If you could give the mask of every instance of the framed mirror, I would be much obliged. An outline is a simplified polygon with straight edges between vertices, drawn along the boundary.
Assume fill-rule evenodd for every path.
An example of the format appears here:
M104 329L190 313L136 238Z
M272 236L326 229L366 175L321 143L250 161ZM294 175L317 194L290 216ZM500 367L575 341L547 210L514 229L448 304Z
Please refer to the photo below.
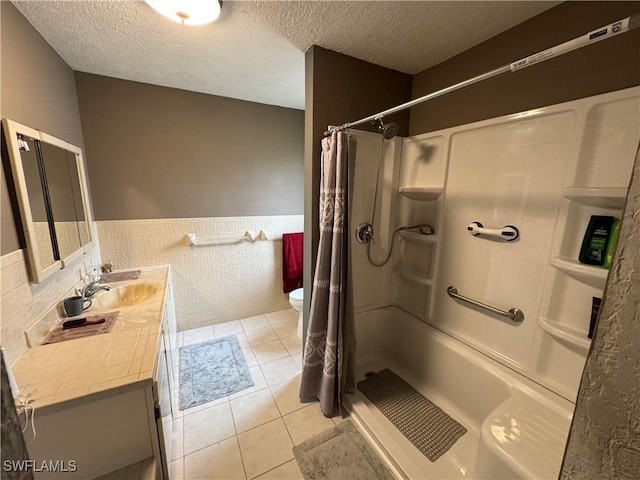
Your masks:
M27 248L30 273L33 281L37 283L84 253L85 248L92 243L91 222L87 185L81 149L54 137L4 118L5 135Z

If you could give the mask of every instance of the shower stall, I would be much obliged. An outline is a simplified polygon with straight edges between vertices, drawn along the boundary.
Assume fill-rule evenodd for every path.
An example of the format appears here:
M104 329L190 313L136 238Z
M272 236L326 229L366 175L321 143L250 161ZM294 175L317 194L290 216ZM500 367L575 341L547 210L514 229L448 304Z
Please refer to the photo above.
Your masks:
M399 477L413 478L557 478L575 404L578 386L590 343L588 336L593 298L602 298L608 270L578 262L583 235L591 215L621 216L640 133L640 87L628 89L406 138L395 137L382 127L379 134L350 129L350 160L352 191L350 234L357 348L356 377L360 382L367 372L389 368L468 430L443 456L431 463L359 390L346 394L345 402L353 418Z

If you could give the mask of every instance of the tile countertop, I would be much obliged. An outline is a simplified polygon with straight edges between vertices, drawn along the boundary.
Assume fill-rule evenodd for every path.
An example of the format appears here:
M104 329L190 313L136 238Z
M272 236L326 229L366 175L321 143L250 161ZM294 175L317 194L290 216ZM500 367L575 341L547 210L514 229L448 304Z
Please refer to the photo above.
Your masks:
M26 395L36 389L32 396L34 407L42 411L53 411L81 403L88 399L114 395L126 390L141 388L151 385L165 302L169 266L142 268L140 278L136 280L106 283L114 287L143 282L152 282L161 285L157 293L147 300L134 306L117 308L120 314L111 332L52 344L42 345L31 348L13 364L12 369L22 394ZM88 309L86 314L91 315L107 311Z

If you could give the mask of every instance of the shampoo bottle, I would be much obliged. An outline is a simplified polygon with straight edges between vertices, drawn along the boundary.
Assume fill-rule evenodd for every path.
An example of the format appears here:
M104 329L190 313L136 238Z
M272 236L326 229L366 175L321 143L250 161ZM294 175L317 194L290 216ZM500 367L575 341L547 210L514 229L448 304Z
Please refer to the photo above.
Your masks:
M605 260L603 266L608 269L610 268L617 243L619 235L620 227L620 220L614 218L614 220L606 251Z
M610 216L599 216L595 215L590 218L588 226L585 233L580 251L579 258L580 263L599 266L603 266L606 258L607 247L611 234L614 221L614 217Z

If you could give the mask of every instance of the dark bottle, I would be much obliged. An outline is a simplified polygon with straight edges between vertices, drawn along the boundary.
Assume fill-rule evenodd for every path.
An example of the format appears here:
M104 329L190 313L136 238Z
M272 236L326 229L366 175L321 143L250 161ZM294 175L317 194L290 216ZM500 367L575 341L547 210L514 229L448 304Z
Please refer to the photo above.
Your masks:
M581 263L599 266L603 266L606 258L607 247L615 218L611 216L601 216L593 215L590 219L580 250L579 259Z

